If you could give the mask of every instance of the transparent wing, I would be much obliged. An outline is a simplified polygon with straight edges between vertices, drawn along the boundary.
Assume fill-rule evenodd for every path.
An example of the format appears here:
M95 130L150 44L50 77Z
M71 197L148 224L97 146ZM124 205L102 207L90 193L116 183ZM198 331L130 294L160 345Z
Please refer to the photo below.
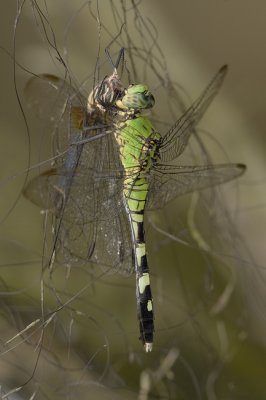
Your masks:
M49 209L55 216L55 231L53 247L57 261L62 264L77 265L81 266L90 263L98 264L106 271L111 273L117 271L124 274L132 273L132 249L130 229L122 197L122 188L123 180L113 176L97 176L94 171L81 175L77 173L72 177L70 186L66 185L67 175L59 174L57 170L50 170L33 179L26 188L24 193L26 197L39 206L45 209ZM65 191L68 186L67 197Z
M146 209L153 209L160 208L176 197L183 194L197 190L200 190L214 185L218 185L231 180L241 175L245 170L245 166L241 164L222 164L218 165L196 166L174 166L160 165L152 170L149 177L150 184Z
M87 99L72 87L64 80L55 76L47 74L43 74L34 77L29 80L24 90L24 92L28 105L40 119L44 120L46 130L51 137L54 150L54 155L57 156L68 151L69 146L73 143L77 143L81 141L83 137L83 126L86 121L92 124L93 116L87 114ZM64 159L68 159L71 167L76 163L73 160L78 158L80 149L72 147L70 155L60 160L56 160L57 164L64 163Z
M67 171L52 169L43 173L29 182L24 191L24 195L32 202L42 209L51 211L56 217L65 219L79 225L90 222L111 219L118 214L123 206L122 189L123 191L123 179L114 175L112 176L110 172L103 174L96 173L94 169L81 174L77 170L74 176L70 175Z
M54 138L55 155L59 155L55 160L55 168L42 174L31 181L25 190L25 196L42 208L51 210L55 216L53 252L60 262L81 264L91 262L97 263L110 269L128 273L132 269L131 242L130 231L121 198L122 194L123 170L120 163L118 147L111 132L106 131L106 123L100 113L88 113L83 104L86 100L61 79L45 75L32 79L27 86L26 92L28 101L37 111L40 116L54 123L56 128ZM53 104L50 108L49 101ZM49 102L47 107L44 102Z
M111 218L89 222L80 223L83 213L80 209L80 214L76 215L79 222L78 224L66 218L57 219L57 226L60 225L60 229L56 229L55 241L54 248L57 261L62 264L71 265L72 267L79 266L86 266L89 264L100 266L106 273L119 273L127 275L133 272L132 243L129 224L125 209L121 208L119 214L115 215ZM83 210L85 214L87 210Z
M62 123L62 117L64 113L69 113L70 107L75 106L86 107L86 98L83 96L76 90L72 87L64 80L53 75L47 74L43 74L32 77L26 84L24 91L28 106L42 119L46 122L56 123L60 119Z
M218 91L223 81L227 71L227 66L225 65L220 69L200 96L175 123L162 139L159 151L160 158L164 163L172 160L179 156L184 150L188 142L190 136Z
M98 264L106 271L112 273L117 271L124 274L132 273L132 244L129 224L122 198L122 188L123 180L110 175L102 176L96 176L95 171L84 175L77 174L72 178L67 198L64 191L67 175L58 174L58 170L50 170L35 178L29 183L24 193L27 198L44 209L49 209L55 216L55 231L53 248L58 262L71 265L84 265L90 263Z

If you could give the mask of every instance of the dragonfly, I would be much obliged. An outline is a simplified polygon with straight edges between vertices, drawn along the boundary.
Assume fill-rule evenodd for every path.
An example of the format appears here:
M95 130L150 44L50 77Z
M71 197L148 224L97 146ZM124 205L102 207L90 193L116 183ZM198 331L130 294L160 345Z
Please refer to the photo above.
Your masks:
M197 125L221 86L227 71L227 66L221 67L201 94L165 134L161 135L156 129L144 112L154 106L155 100L147 85L138 83L124 87L117 68L124 58L124 49L121 49L111 74L95 85L89 96L85 96L63 79L47 74L35 76L29 80L25 89L28 104L43 118L54 125L53 141L54 153L53 166L28 183L24 195L39 207L50 211L54 219L53 241L49 267L55 260L64 265L98 265L109 273L118 272L127 275L135 272L136 280L136 297L140 336L146 352L152 351L154 336L154 315L148 258L146 250L144 218L146 211L161 208L180 195L224 183L241 175L245 169L245 165L234 163L228 164L185 166L172 164L184 151Z

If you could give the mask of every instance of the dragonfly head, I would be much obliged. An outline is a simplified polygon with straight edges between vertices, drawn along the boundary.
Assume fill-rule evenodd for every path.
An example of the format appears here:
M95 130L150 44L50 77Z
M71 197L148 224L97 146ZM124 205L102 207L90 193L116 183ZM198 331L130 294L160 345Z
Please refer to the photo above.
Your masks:
M138 110L143 109L148 109L153 107L155 103L155 101L154 97L148 89L149 88L145 85L141 84L138 84L134 85L130 85L126 91L125 89L125 93L123 97L116 102L117 107L118 107L125 110L128 109Z

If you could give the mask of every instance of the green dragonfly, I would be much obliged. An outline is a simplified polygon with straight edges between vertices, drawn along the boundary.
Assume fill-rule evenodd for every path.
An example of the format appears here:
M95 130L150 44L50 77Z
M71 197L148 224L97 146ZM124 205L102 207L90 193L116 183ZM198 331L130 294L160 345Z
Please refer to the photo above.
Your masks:
M54 230L53 244L49 266L56 260L60 264L73 266L92 264L101 266L107 272L129 274L135 271L136 277L136 295L140 337L147 352L152 350L154 331L153 299L151 291L149 270L146 252L144 225L144 215L147 210L160 208L179 195L226 182L239 176L244 172L245 166L241 164L228 164L193 166L170 165L184 152L191 135L207 108L218 91L226 75L227 67L223 65L199 97L163 136L159 133L142 111L153 107L155 99L145 84L135 84L125 88L118 73L118 67L125 54L122 48L111 73L95 86L88 97L83 96L80 90L75 89L64 80L51 75L34 76L28 83L25 90L28 104L42 117L54 125L53 145L55 150L52 168L31 181L25 189L25 196L43 209L50 210L54 218Z

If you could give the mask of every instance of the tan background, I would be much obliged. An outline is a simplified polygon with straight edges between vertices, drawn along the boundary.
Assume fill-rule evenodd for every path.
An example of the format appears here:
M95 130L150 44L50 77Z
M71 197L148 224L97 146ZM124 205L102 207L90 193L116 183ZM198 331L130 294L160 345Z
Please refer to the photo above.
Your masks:
M250 266L260 270L263 289L265 257L265 210L266 202L265 181L266 122L265 118L266 98L266 67L265 28L266 6L265 1L221 0L173 0L165 1L143 0L141 9L152 21L158 32L160 41L172 78L180 84L193 100L199 94L213 74L225 63L229 64L229 73L219 95L210 109L200 126L210 132L225 150L230 161L246 163L248 171L238 184L238 198L231 201L238 210L238 226L257 261ZM1 223L1 265L5 282L16 293L23 288L35 298L38 311L39 303L40 256L42 252L43 234L42 219L38 209L22 197L13 211L13 204L23 185L23 172L27 166L29 151L26 128L15 95L12 57L13 35L17 12L15 1L1 1L0 6L0 43L3 49L0 53L0 69L1 95L0 125L1 137L0 158L1 186L0 207L1 215L4 219L10 209L10 217ZM189 349L174 380L178 389L182 382L186 382L188 390L172 391L181 399L192 399L195 393L189 389L193 379L182 375L186 361L198 380L202 397L211 400L227 398L237 399L248 398L264 399L265 338L262 320L266 310L255 305L254 321L249 319L253 336L237 359L233 355L241 345L241 334L247 335L247 331L234 334L239 315L229 309L224 318L226 328L230 334L230 355L235 363L228 357L224 374L219 371L219 362L209 371L204 362L211 357L208 351L197 348L198 341L184 333L178 347L183 352L182 344ZM30 5L19 19L16 41L16 60L35 73L60 73L54 54L49 59ZM140 353L132 351L131 358L120 349L117 343L110 364L115 370L103 383L121 384L120 378L126 382L124 397L122 391L116 393L117 398L135 398L139 390L140 369L156 369L171 346L167 343L148 360ZM71 31L68 49L71 56L71 65L77 77L83 77L95 67L95 45L98 39L94 26L88 25L87 17L81 18ZM137 328L135 319L134 298L130 310L123 299L129 297L128 287L134 293L134 279L124 283L126 289L116 299L112 285L103 288L105 295L101 306L119 310L121 314L104 315L113 321L107 335L119 342L115 321L117 316L126 326L126 337L137 346ZM83 2L48 0L47 4L51 22L60 45L67 25ZM223 344L226 348L223 327L206 312L199 324L200 337L218 356L218 360L223 366ZM157 298L157 321L159 326L165 304L170 308L171 299L180 294L169 274L169 302L161 303ZM73 333L71 345L77 352L88 348L87 331ZM23 379L17 379L10 363L5 364L5 358L0 370L5 371L4 380L10 387L19 385ZM41 144L38 135L31 135L31 164L37 163ZM29 75L16 68L17 86L21 94ZM2 328L3 341L15 334L13 330L8 331ZM48 381L46 390L51 381L52 370L42 368ZM58 352L65 357L65 348L57 337ZM263 300L264 292L250 285L250 289ZM189 320L194 318L183 305L179 308ZM33 269L17 268L29 261L33 264ZM233 397L222 397L226 386ZM99 287L95 297L95 303L101 302ZM174 325L173 331L178 339L181 330ZM206 389L211 382L215 382L215 390ZM114 393L106 391L106 398L114 398ZM105 8L101 0L100 6L103 19ZM167 322L166 332L170 331L172 320ZM99 370L104 370L103 364L97 359ZM78 398L88 398L86 390ZM27 347L21 354L28 359ZM159 282L154 291L161 294ZM100 376L87 374L94 381ZM164 392L160 387L157 392L158 397ZM167 246L162 252L163 256L169 251ZM80 366L79 361L75 359L74 367ZM220 162L218 153L212 157ZM20 304L15 296L14 306ZM168 272L162 263L165 276ZM37 381L42 381L36 373ZM228 193L229 209L231 205ZM58 383L55 377L55 388ZM50 398L56 398L54 393Z

